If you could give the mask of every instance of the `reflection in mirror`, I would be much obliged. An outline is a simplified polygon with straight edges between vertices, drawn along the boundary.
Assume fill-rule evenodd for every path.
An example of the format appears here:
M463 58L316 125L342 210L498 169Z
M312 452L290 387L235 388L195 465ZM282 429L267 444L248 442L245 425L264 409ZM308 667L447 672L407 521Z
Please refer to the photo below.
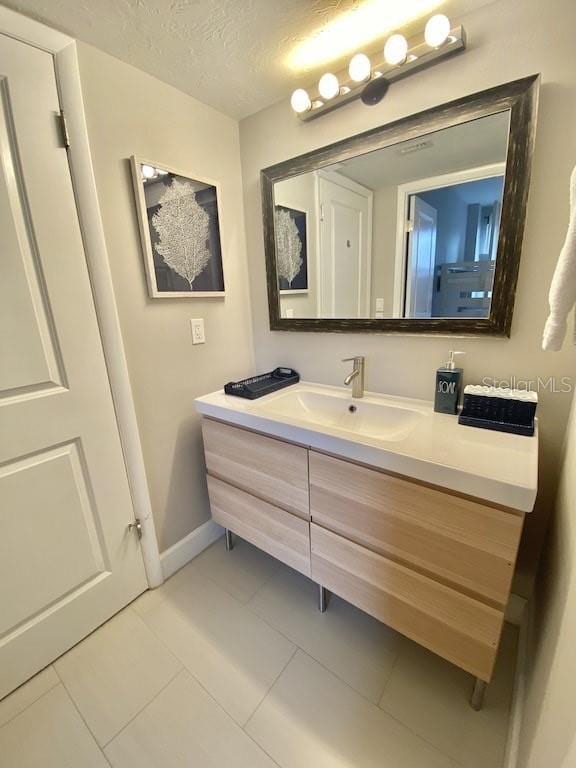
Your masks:
M497 251L506 166L510 114L507 110L404 141L274 183L274 234L281 318L414 318L489 318Z

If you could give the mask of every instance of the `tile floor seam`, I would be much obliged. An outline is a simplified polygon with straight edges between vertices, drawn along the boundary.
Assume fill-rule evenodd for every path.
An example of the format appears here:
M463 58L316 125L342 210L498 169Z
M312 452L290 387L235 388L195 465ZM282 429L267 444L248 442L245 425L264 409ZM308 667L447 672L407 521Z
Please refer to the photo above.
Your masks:
M182 661L171 649L164 641L148 624L143 617L128 604L125 609L125 610L129 609L142 625L149 631L165 650L168 655L172 657L175 662L180 665L181 668L186 667Z
M390 718L420 740L428 745L437 753L451 762L454 762L454 758L441 750L427 739L418 733L402 721L372 701L363 696L345 681L342 681L339 676L305 651L298 649L321 666L329 673L352 690L355 694L360 696L372 706ZM456 767L459 768L459 763Z
M69 691L64 682L54 665L54 669L60 681L60 683L67 697L92 738L94 743L108 765L112 768L110 762L104 753L103 748L99 743L96 737Z
M447 754L427 738L415 730L403 721L385 709L377 705L378 709L419 739L424 742L437 752L455 765L455 768L461 768L461 764L451 755Z
M388 683L393 669L397 662L401 649L399 649L393 662L392 669L380 694L378 702L375 702L363 693L352 686L335 671L326 666L326 664L296 642L264 617L257 613L250 604L253 598L248 603L244 603L226 590L217 582L204 574L199 574L205 577L220 590L233 599L240 605L248 609L250 613L261 621L292 645L296 647L281 671L277 676L263 698L256 707L257 710L270 691L272 687L293 658L297 650L301 651L311 658L336 677L343 683L369 703L374 705L385 711L379 707L379 703L384 693L385 688ZM154 629L148 625L143 616L139 617L161 642L164 642ZM173 654L194 677L197 681L197 679L193 672L174 654ZM256 710L255 709L244 725L239 727L244 728L247 723L252 717ZM182 584L182 587L176 588L175 593L186 586ZM164 596L160 600L165 601Z
M276 574L278 570L277 563L274 567L274 572L269 575L261 585L257 588L255 592L247 601L243 601L234 594L223 587L221 582L214 578L207 572L204 571L199 567L197 565L198 573L208 579L213 584L214 584L227 594L232 597L241 604L247 606L256 596L271 580ZM162 586L168 581L185 568L189 566L206 551L219 543L219 539L218 539L188 561L184 566L169 577ZM178 592L181 587L175 587L174 592ZM258 551L263 552L263 550ZM180 586L185 586L184 584Z
M362 692L355 688L346 680L341 677L338 672L327 666L323 661L319 659L308 650L299 645L296 641L292 639L272 624L258 614L253 611L254 615L259 616L261 620L291 643L296 646L296 649L301 651L323 667L327 671L334 676L349 688L369 703L379 707L379 702L383 696L384 690L391 676L389 676L377 702L375 702ZM393 662L392 670L396 664L399 652Z
M71 693L68 689L62 677L56 667L57 658L53 663L54 669L65 690L90 732L96 743L102 752L109 743L141 712L155 699L158 694L166 688L185 667L182 662L147 625L139 614L131 608L131 604L129 604L108 620L111 621L116 616L125 611L130 611L146 628L164 648L173 659L179 667L172 677L157 692L150 700L146 702L130 720L118 731L109 739L105 743L101 745L85 719L80 709ZM101 627L105 627L108 622L105 622ZM65 656L69 651L58 658Z
M246 733L246 728L272 690L299 650L303 650L293 643L294 649L290 657L284 665L271 684L252 712L241 727Z
M263 753L267 755L278 768L283 768L280 764L269 755L266 751L250 734L245 731L245 727L253 715L249 717L244 726L239 724L196 676L193 672L184 665L182 669L175 676L171 682L183 671L189 675L214 703L231 723L245 734ZM282 671L284 670L298 649L296 648L293 654ZM120 732L105 746L107 746L122 732ZM139 714L153 702L149 702ZM271 686L264 697L265 699L272 687ZM257 710L262 702L260 702L256 708ZM278 678L277 677L272 686L275 684Z
M142 712L156 700L159 695L165 691L168 687L183 671L187 671L185 667L180 662L180 667L170 679L159 689L157 693L132 716L129 721L109 739L101 747L103 752L111 743L113 741L121 735L124 731Z
M0 725L0 733L3 728L13 722L18 717L23 714L32 706L42 699L46 695L52 691L58 686L62 684L61 680L55 669L54 670L57 677L56 682L43 692L36 698L28 704L21 710L15 714L6 721ZM7 698L17 691L21 686L18 687L4 698ZM31 678L21 685L25 685L34 678ZM54 666L52 664L48 666ZM4 700L3 698L0 703Z
M182 669L190 674L195 681L210 697L235 724L242 730L252 716L252 712L244 724L242 724L235 719L214 696L210 690L205 685L197 676L194 671L187 666L181 659L173 654L182 666ZM299 648L296 644L285 638L294 648L287 662L268 688L266 692L254 711L258 708L284 670L288 665ZM154 627L147 627L160 641L161 639ZM240 604L245 606L245 604L241 603Z
M269 627L286 639L287 641L296 646L297 649L309 656L359 695L370 703L378 706L395 665L396 665L400 651L400 649L396 655L389 675L376 703L366 695L351 685L348 681L343 679L338 673L328 667L308 650L299 645L296 641L287 635L281 630L251 608L249 604L244 604L250 609L251 613L263 621Z
M395 669L398 664L400 656L402 652L403 647L406 642L407 638L399 633L401 638L401 641L394 660L389 673L382 689L376 706L383 711L386 711L380 704L384 695L389 684Z

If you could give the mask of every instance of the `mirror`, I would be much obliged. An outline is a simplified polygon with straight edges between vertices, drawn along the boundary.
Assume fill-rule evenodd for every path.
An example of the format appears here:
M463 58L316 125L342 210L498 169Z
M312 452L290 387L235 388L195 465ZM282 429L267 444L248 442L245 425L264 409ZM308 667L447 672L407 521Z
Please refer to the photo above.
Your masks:
M533 110L537 79L526 78L372 131L268 169L262 172L271 328L293 330L395 330L509 333L523 226L533 134Z

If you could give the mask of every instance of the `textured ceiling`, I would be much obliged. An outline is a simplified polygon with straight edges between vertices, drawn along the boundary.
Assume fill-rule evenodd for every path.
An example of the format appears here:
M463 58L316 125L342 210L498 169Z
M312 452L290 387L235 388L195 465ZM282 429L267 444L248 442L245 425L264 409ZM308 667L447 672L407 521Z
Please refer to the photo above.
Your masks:
M147 72L214 107L237 118L245 117L285 97L298 85L308 84L327 64L309 66L298 73L294 67L294 52L308 37L321 39L324 33L344 18L340 37L345 43L348 31L353 32L354 15L358 20L361 12L379 7L377 21L385 35L387 20L411 6L424 6L428 15L432 6L437 6L454 17L494 0L1 0L3 4L63 31ZM341 57L341 52L336 52L335 65ZM422 27L422 20L411 23Z

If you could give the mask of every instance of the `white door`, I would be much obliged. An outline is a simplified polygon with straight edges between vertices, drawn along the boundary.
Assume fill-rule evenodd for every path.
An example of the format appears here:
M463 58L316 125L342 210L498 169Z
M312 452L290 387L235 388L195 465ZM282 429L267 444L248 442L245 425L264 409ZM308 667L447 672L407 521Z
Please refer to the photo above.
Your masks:
M320 239L319 270L321 297L319 317L344 318L370 318L371 236L372 192L343 177L340 181L319 177ZM338 174L331 174L335 179Z
M147 587L140 547L135 535L126 531L134 515L83 249L66 154L62 146L56 119L59 107L52 55L0 34L0 610L0 697L5 695L98 626Z
M411 230L409 234L407 252L406 309L405 316L411 318L431 318L436 248L437 212L435 208L416 195L411 195L409 206L409 218L411 225Z

